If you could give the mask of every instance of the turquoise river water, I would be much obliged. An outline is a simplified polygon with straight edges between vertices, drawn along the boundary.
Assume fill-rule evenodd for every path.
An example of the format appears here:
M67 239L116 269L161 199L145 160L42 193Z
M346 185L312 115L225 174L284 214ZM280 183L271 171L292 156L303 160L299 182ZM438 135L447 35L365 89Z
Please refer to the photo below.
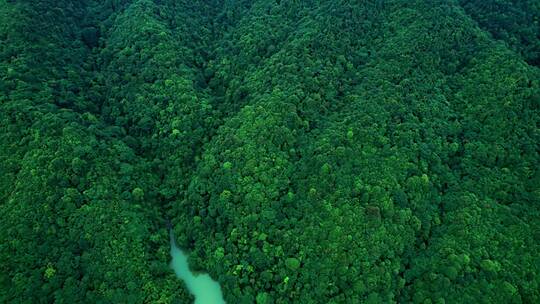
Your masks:
M171 253L172 259L171 266L174 270L178 278L182 279L185 283L189 291L194 295L195 299L194 304L225 304L220 285L207 274L195 274L190 271L188 263L188 257L176 244L172 232L170 233L171 243Z

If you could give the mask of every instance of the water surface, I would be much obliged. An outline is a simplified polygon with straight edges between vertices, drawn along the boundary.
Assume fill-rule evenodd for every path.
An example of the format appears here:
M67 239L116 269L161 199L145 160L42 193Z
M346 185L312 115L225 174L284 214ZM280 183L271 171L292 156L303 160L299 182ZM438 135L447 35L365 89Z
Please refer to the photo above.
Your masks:
M195 274L190 271L188 263L188 257L182 250L177 247L172 231L170 232L171 246L171 253L172 259L171 266L174 270L178 278L182 279L185 282L188 289L194 296L195 300L194 304L225 304L220 285L207 274Z

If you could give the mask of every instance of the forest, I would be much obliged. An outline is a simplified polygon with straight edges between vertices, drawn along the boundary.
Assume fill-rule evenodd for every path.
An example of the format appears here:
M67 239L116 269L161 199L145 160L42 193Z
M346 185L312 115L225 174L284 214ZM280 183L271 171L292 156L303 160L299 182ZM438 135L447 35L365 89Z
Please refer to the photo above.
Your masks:
M540 303L540 0L213 0L0 0L0 303L159 303L193 303L194 297L170 267L170 228L177 244L188 252L190 269L209 274L220 285L227 304L452 303Z

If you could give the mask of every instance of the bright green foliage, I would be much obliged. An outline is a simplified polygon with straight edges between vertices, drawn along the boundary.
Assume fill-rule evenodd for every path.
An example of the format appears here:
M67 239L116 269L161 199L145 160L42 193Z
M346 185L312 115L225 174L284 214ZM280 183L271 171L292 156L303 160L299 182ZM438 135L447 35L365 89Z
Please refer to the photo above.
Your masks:
M285 262L286 266L291 270L296 270L300 267L300 263L298 259L294 258L287 258Z
M0 0L0 303L190 303L193 299L170 269L168 221L172 224L179 245L191 252L190 268L207 272L221 284L226 303L540 303L540 136L539 1L526 0L430 1L423 0L357 1L259 1L112 0L104 1Z

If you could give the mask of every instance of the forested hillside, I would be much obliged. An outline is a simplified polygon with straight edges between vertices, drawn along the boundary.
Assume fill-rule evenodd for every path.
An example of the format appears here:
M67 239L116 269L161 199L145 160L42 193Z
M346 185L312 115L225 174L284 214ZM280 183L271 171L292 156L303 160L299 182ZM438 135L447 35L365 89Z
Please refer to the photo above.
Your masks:
M463 1L459 0L274 1L98 0L0 0L0 303L193 303L193 297L169 267L169 225L180 246L190 252L190 267L210 274L221 286L226 303L540 303L540 5L534 0Z

